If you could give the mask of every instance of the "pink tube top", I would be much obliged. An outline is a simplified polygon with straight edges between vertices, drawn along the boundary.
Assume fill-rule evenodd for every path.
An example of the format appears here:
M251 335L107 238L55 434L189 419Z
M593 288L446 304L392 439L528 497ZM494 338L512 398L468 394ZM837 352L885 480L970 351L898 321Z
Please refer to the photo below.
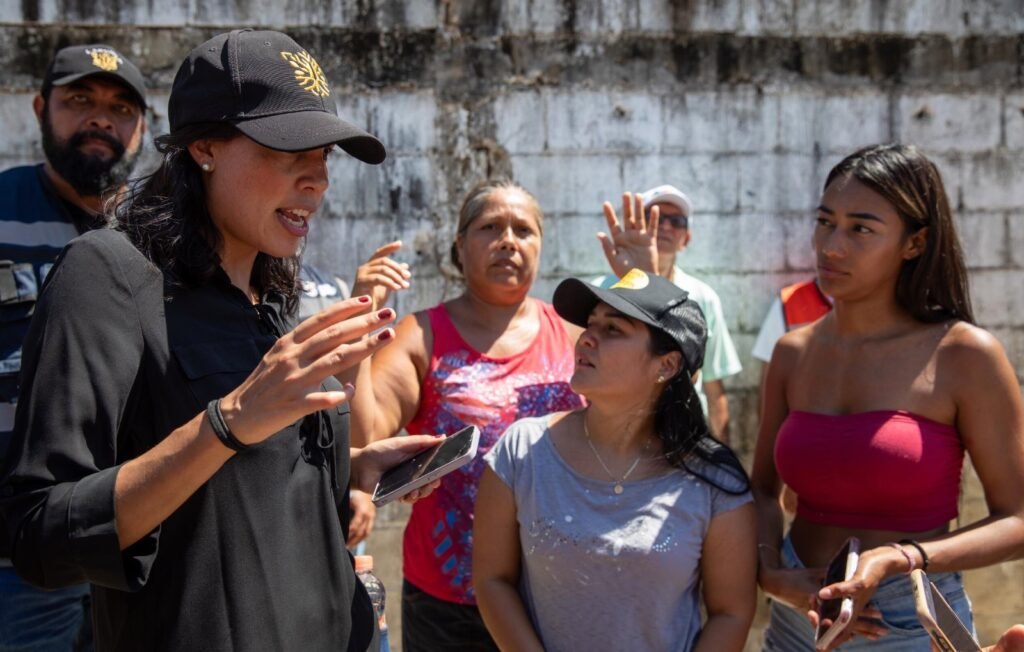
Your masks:
M782 479L798 496L797 515L811 522L843 527L914 532L929 530L945 524L956 516L964 449L955 427L906 412L886 410L844 415L828 415L792 410L779 429L774 452L776 466Z

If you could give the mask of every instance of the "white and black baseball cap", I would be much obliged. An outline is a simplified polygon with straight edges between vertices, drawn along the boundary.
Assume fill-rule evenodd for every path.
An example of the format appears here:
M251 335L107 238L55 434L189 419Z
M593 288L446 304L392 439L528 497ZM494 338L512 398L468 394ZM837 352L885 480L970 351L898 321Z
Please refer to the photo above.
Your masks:
M308 150L334 144L361 161L377 165L385 159L386 153L383 145L376 137L339 117L329 85L317 61L291 38L281 32L244 29L218 35L192 50L177 72L172 87L168 111L171 132L189 125L207 123L229 123L257 143L272 149L291 152Z
M707 326L703 313L687 292L665 278L633 268L609 289L602 289L575 278L566 279L557 286L553 296L552 304L558 314L570 323L586 327L590 313L599 302L604 302L623 314L664 332L674 339L680 347L688 374L692 374L702 368L707 336Z
M666 203L671 204L684 211L687 216L692 216L692 203L688 196L680 190L672 185L664 184L648 190L641 194L644 207L649 209L653 204L660 203Z

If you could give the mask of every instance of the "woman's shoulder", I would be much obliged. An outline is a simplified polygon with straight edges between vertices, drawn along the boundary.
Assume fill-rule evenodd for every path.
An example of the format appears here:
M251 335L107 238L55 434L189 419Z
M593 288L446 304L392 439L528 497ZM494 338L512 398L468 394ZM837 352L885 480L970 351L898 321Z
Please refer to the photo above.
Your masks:
M787 370L792 368L808 349L810 343L822 327L823 318L813 323L796 328L783 334L778 340L772 350L771 359L771 365L778 370Z
M87 232L71 240L62 252L55 264L53 277L59 274L71 274L76 280L84 277L115 276L134 286L160 276L160 272L130 241L125 234L111 228L102 228Z
M812 338L822 330L826 318L822 318L812 323L800 326L785 333L778 341L776 346L791 353L798 353L804 350Z
M970 370L980 363L1005 359L1006 355L1004 348L997 338L985 329L964 321L954 320L933 326L940 330L938 354L942 362L947 364L951 373L959 374Z
M108 227L88 231L70 241L68 245L69 250L73 249L80 253L76 255L101 255L102 259L112 256L127 260L138 258L145 259L141 252L135 247L124 233L113 228Z
M518 420L509 425L493 446L488 456L494 458L503 457L509 460L524 460L537 443L547 436L550 430L550 415L535 417L529 417Z
M402 347L421 356L429 357L429 352L432 348L433 336L433 330L431 322L430 309L413 312L402 317L395 324L396 341Z
M507 427L503 436L510 438L523 446L529 446L537 442L549 432L552 425L561 413L523 418L515 421Z
M571 343L575 343L579 336L584 330L581 326L571 323L560 316L552 304L536 298L532 298L537 308L537 314L543 328L551 327L554 331L562 333L569 339Z

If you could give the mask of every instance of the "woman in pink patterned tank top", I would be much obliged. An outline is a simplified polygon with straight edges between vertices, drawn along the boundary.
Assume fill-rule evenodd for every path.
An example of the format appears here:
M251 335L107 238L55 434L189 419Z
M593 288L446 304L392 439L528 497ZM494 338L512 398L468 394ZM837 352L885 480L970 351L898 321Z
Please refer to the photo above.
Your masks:
M482 433L478 460L445 477L434 495L416 505L405 531L403 553L402 645L404 650L496 650L479 615L470 575L473 513L479 479L485 465L482 458L508 426L517 419L580 407L583 401L567 384L573 370L573 346L581 329L562 321L550 305L528 296L538 271L543 229L543 215L534 197L514 183L489 181L471 190L460 210L456 238L451 249L452 262L464 276L465 292L451 300L401 319L394 332L395 342L360 370L352 412L353 437L373 440L394 436L404 428L410 433L450 433L466 425L477 425ZM381 282L380 287L400 288L396 283Z

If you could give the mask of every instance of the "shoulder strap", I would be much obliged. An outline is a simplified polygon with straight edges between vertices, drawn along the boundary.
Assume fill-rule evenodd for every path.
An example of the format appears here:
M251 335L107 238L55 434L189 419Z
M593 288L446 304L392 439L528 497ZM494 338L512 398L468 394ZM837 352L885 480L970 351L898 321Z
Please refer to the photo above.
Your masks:
M426 310L429 318L433 343L430 358L435 359L457 348L461 348L461 338L444 304L441 303Z

